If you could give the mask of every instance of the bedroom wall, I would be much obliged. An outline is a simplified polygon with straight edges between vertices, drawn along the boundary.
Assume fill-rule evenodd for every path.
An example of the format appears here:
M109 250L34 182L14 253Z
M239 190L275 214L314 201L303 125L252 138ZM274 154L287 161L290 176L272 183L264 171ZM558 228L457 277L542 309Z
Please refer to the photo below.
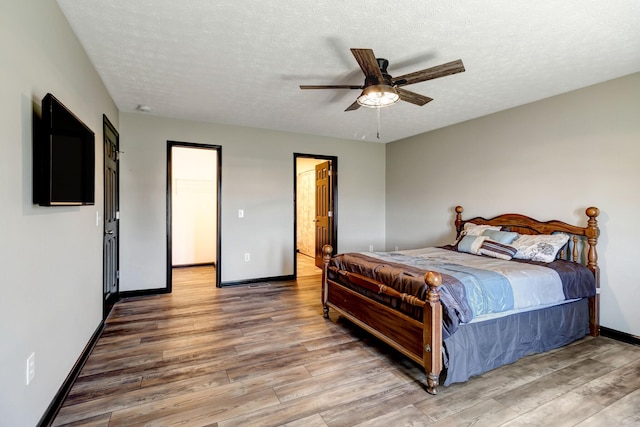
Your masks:
M370 244L379 249L384 246L385 160L385 145L324 138L287 133L162 118L140 113L122 113L120 117L121 150L125 152L121 159L121 275L120 283L121 291L166 288L166 140L221 145L221 165L221 270L223 283L280 276L293 274L294 258L294 206L293 201L294 153L338 156L338 225L340 250L366 250ZM244 262L244 253L251 253L251 262ZM238 209L244 209L244 218L238 218Z
M104 112L118 128L118 112L100 79L55 2L35 0L3 0L0 4L0 129L0 243L0 382L0 426L32 426L37 424L102 319L102 220L96 227L96 212L102 217L102 116ZM96 206L72 207L40 207L32 204L32 117L34 109L40 110L41 99L49 91L58 98L95 132L96 150ZM26 360L31 353L35 353L35 377L31 385L26 386Z
M599 264L601 268L601 325L640 337L640 312L637 308L639 300L637 288L640 266L634 255L640 232L633 224L640 210L640 193L637 186L640 181L640 105L640 73L628 76L396 142L387 145L386 245L389 250L398 245L401 249L449 243L453 240L454 206L463 205L465 217L481 216L489 217L506 212L524 213L540 220L559 219L569 223L586 224L585 209L590 206L600 207Z

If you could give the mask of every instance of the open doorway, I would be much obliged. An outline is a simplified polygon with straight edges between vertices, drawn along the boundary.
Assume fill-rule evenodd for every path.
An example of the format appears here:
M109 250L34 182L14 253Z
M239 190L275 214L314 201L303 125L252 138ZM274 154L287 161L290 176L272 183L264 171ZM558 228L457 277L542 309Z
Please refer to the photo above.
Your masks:
M168 141L167 150L167 281L168 291L172 292L173 268L198 267L206 267L211 276L211 280L216 286L220 286L220 206L219 199L221 184L220 180L221 172L221 147L213 145Z
M337 157L294 153L295 211L295 227L294 231L295 247L295 277L318 273L318 267L322 265L322 247L326 244L332 244L335 253L337 246L337 225L336 221L337 197Z

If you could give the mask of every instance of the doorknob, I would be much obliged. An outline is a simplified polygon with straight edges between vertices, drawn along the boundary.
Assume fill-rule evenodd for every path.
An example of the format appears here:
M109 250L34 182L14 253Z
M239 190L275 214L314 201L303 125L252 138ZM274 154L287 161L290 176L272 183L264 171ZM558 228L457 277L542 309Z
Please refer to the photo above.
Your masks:
M114 234L114 231L112 230L109 230L105 231L105 234L110 234L110 235Z

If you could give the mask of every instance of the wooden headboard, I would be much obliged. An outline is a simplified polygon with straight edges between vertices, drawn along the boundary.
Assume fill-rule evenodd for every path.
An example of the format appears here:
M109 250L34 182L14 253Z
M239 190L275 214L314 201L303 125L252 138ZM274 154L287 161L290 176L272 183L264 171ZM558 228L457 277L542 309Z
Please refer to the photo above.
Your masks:
M516 232L520 234L545 234L564 233L570 235L569 243L559 255L560 258L586 265L594 274L597 291L597 295L590 300L591 311L591 323L592 335L598 332L593 329L599 329L599 294L600 290L597 245L600 232L598 225L597 218L600 212L597 207L589 207L584 211L588 218L587 225L583 227L568 224L558 220L553 220L542 222L521 214L504 214L489 219L478 217L462 220L463 207L458 205L455 209L456 214L455 225L458 238L465 223L470 222L474 224L500 226L505 230Z
M599 235L599 230L597 220L599 209L595 207L588 207L585 212L588 218L587 227L581 227L554 220L542 222L521 214L504 214L489 219L477 217L466 220L462 219L463 207L458 206L454 209L456 213L455 225L458 237L459 237L465 223L470 222L475 224L501 226L505 230L516 232L520 234L545 234L564 233L570 235L569 246L560 254L561 258L587 265L595 273L597 269L597 242Z

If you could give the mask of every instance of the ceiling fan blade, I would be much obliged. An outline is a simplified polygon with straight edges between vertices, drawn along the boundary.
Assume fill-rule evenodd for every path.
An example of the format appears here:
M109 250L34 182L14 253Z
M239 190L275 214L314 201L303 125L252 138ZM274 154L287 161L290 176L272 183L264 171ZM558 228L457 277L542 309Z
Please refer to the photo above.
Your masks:
M451 62L432 67L419 71L396 77L394 80L398 86L403 86L418 83L423 81L430 80L454 74L466 71L461 60L457 60Z
M433 100L433 99L426 96L421 95L417 93L400 88L395 88L401 100L420 106L422 106L429 102Z
M300 85L300 89L362 89L362 86L348 85Z
M356 110L361 107L357 100L346 109L344 110L347 111L351 111Z
M380 83L383 79L382 73L379 67L375 56L373 50L369 49L356 49L352 48L351 51L359 65L366 77L372 76L377 78Z

